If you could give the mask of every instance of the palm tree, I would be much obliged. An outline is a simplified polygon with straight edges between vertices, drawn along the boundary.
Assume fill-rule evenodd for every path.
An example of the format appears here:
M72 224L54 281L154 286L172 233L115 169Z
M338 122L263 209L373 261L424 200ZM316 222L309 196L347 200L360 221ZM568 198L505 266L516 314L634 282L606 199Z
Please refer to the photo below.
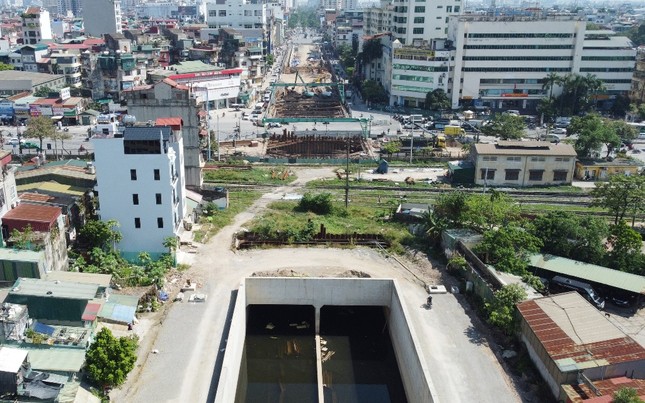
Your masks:
M562 77L557 74L558 73L552 72L551 72L542 80L543 86L542 84L542 89L544 90L549 87L549 99L553 99L553 87L556 85L560 85L562 82Z
M584 78L586 88L588 93L589 91L593 99L593 105L594 109L597 109L597 101L596 96L599 92L607 90L604 85L604 82L595 75L591 74L587 74Z

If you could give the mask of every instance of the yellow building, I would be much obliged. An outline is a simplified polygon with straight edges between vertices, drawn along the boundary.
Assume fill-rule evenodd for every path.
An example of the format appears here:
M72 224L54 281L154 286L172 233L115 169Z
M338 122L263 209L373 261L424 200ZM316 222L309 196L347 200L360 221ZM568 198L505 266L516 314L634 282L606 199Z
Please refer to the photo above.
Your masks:
M634 175L638 175L643 165L642 161L620 158L612 161L602 160L580 160L576 161L575 170L575 177L580 180L607 180L609 176L615 174Z

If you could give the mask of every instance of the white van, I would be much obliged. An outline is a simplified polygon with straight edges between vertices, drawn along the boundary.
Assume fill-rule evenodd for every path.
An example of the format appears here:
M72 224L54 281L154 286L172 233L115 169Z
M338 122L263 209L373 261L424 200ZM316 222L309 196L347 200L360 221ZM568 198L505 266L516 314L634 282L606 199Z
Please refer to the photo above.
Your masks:
M549 134L545 137L545 141L547 141L551 143L559 143L561 140L560 136L559 136L555 134Z

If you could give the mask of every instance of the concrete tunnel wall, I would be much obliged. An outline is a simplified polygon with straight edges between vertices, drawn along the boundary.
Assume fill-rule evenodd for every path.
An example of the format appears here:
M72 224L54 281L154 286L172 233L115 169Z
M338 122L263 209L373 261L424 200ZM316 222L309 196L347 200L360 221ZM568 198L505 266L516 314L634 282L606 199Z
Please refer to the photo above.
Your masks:
M417 347L419 341L409 323L406 310L399 299L400 294L394 279L317 278L245 278L239 290L228 338L228 342L218 386L215 403L224 403L243 401L239 399L246 392L237 390L240 376L245 377L245 373L241 374L246 328L246 306L251 305L273 304L280 305L313 305L316 309L316 321L319 322L320 308L325 305L348 306L387 306L390 310L389 322L390 334L407 397L410 403L437 403L436 394L430 380L426 364Z

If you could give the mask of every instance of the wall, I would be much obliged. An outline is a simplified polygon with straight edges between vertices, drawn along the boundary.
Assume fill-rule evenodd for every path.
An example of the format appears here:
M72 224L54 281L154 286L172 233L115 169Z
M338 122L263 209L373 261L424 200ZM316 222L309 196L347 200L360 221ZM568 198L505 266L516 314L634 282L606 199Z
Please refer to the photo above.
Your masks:
M475 154L476 158L475 179L476 185L525 187L523 186L565 185L571 184L574 175L575 157L571 156L520 156L520 161L510 161L507 159L515 156L505 155L499 155L495 156ZM542 181L533 181L529 180L531 170L543 170ZM554 171L558 170L567 171L566 180L562 181L554 181ZM506 180L506 170L519 170L519 175L517 180ZM491 171L495 170L493 179L485 180L481 179L481 172L487 168ZM497 159L494 161L484 161L483 157L492 157ZM541 161L533 161L535 157L545 159Z
M246 314L246 306L253 304L311 305L316 307L316 320L319 321L320 309L323 305L333 305L342 306L361 305L384 306L389 307L390 334L409 402L435 402L436 394L430 379L427 366L416 347L419 343L413 329L409 327L406 310L400 300L400 294L395 281L388 279L362 279L306 278L247 278L239 290L228 338L227 348L218 385L218 390L215 402L219 403L241 401L234 398L234 393L243 393L237 390L239 377L245 378L246 374L240 372L244 349ZM235 339L238 343L230 343Z

